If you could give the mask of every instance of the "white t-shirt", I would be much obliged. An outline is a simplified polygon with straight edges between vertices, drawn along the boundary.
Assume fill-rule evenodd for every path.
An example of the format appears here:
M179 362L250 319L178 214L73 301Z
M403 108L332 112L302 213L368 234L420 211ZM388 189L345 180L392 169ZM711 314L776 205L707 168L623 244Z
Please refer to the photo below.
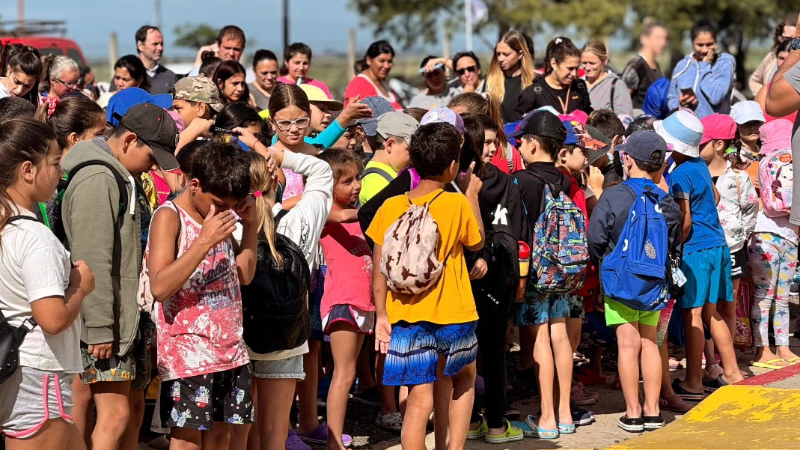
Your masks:
M800 242L798 235L798 226L791 224L789 216L772 218L765 215L762 209L758 214L755 229L754 231L758 233L771 233L779 236L792 242L797 246Z
M1 83L0 84L0 98L3 98L11 96L11 94L5 86ZM0 81L1 81L5 79L4 77L0 77Z
M19 326L32 315L30 303L48 297L63 297L68 286L71 267L69 253L50 230L43 223L27 220L18 220L5 226L0 232L1 247L0 252L0 310L12 326ZM37 326L27 334L20 348L20 362L22 366L48 371L61 371L69 373L82 373L80 346L81 322L77 320L68 328L55 336L47 333ZM32 212L20 208L20 215L36 218Z

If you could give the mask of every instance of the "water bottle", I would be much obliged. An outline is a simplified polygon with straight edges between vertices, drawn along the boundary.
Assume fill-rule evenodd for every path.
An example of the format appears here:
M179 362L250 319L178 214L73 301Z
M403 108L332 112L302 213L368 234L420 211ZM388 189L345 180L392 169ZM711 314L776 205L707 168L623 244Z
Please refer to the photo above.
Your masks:
M528 279L530 264L530 247L524 242L518 241L519 264L520 270L519 284L517 294L517 300L523 299L526 285Z

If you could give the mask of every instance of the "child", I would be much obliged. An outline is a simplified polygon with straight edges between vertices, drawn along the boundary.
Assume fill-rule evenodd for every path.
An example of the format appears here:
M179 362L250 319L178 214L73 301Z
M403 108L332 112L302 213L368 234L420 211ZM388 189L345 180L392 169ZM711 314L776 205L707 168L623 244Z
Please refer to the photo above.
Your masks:
M731 268L730 253L717 212L714 187L708 169L700 156L699 144L703 135L703 125L695 115L686 110L679 110L663 121L654 122L655 131L673 148L672 157L677 167L669 176L670 192L684 215L682 226L682 234L684 242L683 257L680 268L687 278L682 297L677 300L686 326L686 342L687 368L685 382L675 378L673 385L676 394L686 401L699 401L703 399L705 388L713 389L722 385L735 383L743 379L737 364L729 328L717 310L717 303L721 301L734 302L730 272ZM703 381L702 357L705 339L704 326L709 328L717 350L722 358L724 373L719 375L716 380Z
M137 298L143 251L147 241L150 213L143 190L135 180L155 163L166 171L178 168L174 153L177 131L174 122L165 110L154 104L144 103L133 106L111 103L116 127L111 136L78 142L62 161L63 168L70 174L70 182L64 195L61 212L68 246L73 258L86 260L96 275L96 290L88 296L82 308L81 316L84 326L81 337L84 372L73 384L75 394L75 421L87 441L97 448L115 448L122 444L135 445L144 410L144 390L149 382L148 317L140 314ZM92 402L96 403L96 426L93 433ZM116 178L125 180L125 192L120 192ZM74 167L86 162L96 163L75 172Z
M665 425L659 409L659 393L661 382L661 362L656 333L660 312L636 310L614 299L610 294L616 286L605 286L605 313L607 325L615 327L619 348L619 371L621 384L626 403L626 414L618 420L619 427L630 432L658 429ZM616 247L637 197L633 185L645 192L664 194L659 204L667 225L670 256L680 253L680 211L672 198L654 184L653 178L660 173L667 150L666 142L654 132L641 131L633 134L618 150L625 152L624 164L627 181L609 188L603 193L590 220L589 248L592 261L599 267L604 257ZM645 398L643 412L639 399L639 360L640 356ZM664 271L668 271L669 260L668 255L658 255L665 264Z
M85 260L70 264L70 255L47 227L37 221L33 212L37 202L46 202L51 198L62 174L59 164L60 154L54 133L44 124L28 119L12 119L0 124L0 159L5 162L0 167L2 182L0 192L0 312L11 327L30 329L19 347L19 366L12 376L0 383L0 429L9 448L85 449L82 436L72 421L72 395L70 384L74 376L82 372L80 345L81 324L77 321L83 299L94 290L94 277ZM35 327L28 322L32 319L36 321Z
M375 145L372 149L375 154L366 165L362 181L363 187L360 192L359 199L360 204L364 204L376 194L386 187L390 181L397 177L397 173L410 164L409 149L410 138L419 125L417 121L407 114L400 112L388 112L378 118L376 128Z
M528 335L529 342L534 342L533 356L539 370L538 377L541 396L541 415L537 419L532 416L529 426L538 432L540 438L553 439L558 438L560 430L566 434L573 433L575 429L569 404L573 364L573 358L565 321L569 316L569 302L566 294L536 295L528 288L525 303L518 304L514 325L520 326L520 333ZM546 183L557 191L551 194L556 197L562 192L569 193L571 188L570 178L555 167L555 162L567 136L566 128L556 115L546 111L536 111L523 127L508 136L519 139L519 149L526 166L525 170L516 172L514 176L519 187L532 230L543 210L543 196ZM557 372L559 395L554 399L554 380ZM523 349L526 354L530 353L530 349ZM556 401L558 401L558 410L556 415Z
M795 275L798 258L798 227L790 222L790 216L770 217L762 210L758 212L755 228L747 247L755 290L751 312L756 350L753 366L762 368L775 369L798 363L800 359L789 347L789 287ZM787 120L779 119L764 125L761 129L763 140L761 151L761 164L769 164L769 155L777 151L789 149L791 145L791 127ZM769 315L774 302L773 326L776 352L771 351L769 345ZM767 185L768 180L760 180L765 183L762 187L762 191L773 187ZM790 187L793 181L785 180ZM780 170L791 174L791 170ZM785 168L791 168L790 161ZM775 181L779 179L776 172Z
M342 434L349 390L355 380L356 364L365 335L372 334L374 327L374 304L372 300L372 255L357 222L345 223L328 223L323 230L320 242L328 267L321 307L323 329L329 337L334 361L333 377L327 399L327 421L329 430L327 448L343 450ZM340 149L327 149L318 157L330 165L334 173L333 209L349 209L357 202L361 184L359 178L361 167L358 157L351 151Z
M435 408L437 448L463 449L474 399L475 365L477 346L475 334L477 315L464 258L464 248L475 252L483 247L484 233L477 196L483 183L470 170L459 180L463 194L445 193L442 188L457 178L461 137L454 126L444 123L432 123L420 127L414 135L411 144L411 159L421 178L420 184L406 195L391 198L379 209L367 232L375 243L373 255L373 289L377 314L376 329L376 350L387 354L384 372L384 384L409 386L409 393L401 437L403 448L424 448L428 416ZM427 290L417 294L407 294L389 291L386 277L382 272L382 246L390 243L385 231L413 205L430 205L429 213L438 226L441 244L435 256L439 262L445 261L440 278Z
M161 376L161 416L165 427L171 428L170 449L224 448L228 446L231 425L247 425L252 422L251 373L247 352L242 336L242 314L240 284L249 284L254 275L256 262L255 208L248 194L250 189L249 159L237 145L213 142L198 149L193 159L193 177L186 189L172 202L166 202L154 215L146 253L152 295L155 301L154 315L158 333L158 369ZM243 237L239 247L234 244L232 234L236 227L237 213L243 224Z
M737 124L737 131L734 146L746 157L751 156L750 160L755 160L754 155L759 154L760 140L760 127L764 124L766 119L762 110L758 103L753 101L745 101L734 104L731 110L731 116ZM758 164L752 164L747 171L752 183L758 191L760 188L758 173Z

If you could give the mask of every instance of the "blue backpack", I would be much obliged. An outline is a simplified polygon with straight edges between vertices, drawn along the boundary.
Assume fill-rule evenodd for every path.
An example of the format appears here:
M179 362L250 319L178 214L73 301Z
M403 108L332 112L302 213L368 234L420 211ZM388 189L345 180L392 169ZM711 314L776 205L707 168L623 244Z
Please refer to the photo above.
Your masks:
M623 184L633 191L636 197L614 250L602 260L600 275L605 294L634 310L645 311L658 311L664 308L668 302L669 271L668 227L659 203L668 194L654 186L643 187L639 184L626 181Z

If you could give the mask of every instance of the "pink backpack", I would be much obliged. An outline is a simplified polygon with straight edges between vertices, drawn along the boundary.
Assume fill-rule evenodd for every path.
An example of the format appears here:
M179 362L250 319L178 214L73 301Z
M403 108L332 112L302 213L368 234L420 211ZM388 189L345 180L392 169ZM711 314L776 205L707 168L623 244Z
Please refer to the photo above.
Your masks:
M760 192L764 213L770 218L789 216L792 202L793 180L792 153L791 149L781 149L773 152L763 157L760 163L759 172Z

